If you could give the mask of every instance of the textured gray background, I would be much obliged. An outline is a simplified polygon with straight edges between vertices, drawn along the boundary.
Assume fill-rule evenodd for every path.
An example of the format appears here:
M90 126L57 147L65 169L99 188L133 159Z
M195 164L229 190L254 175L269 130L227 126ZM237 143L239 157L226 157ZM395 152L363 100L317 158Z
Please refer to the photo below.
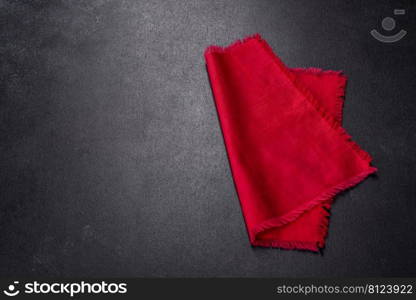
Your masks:
M416 46L415 5L408 1L113 1L1 1L0 57L1 61L0 144L0 275L104 276L416 276L416 175L415 135L416 129ZM258 31L289 66L343 69L349 77L344 119L346 129L362 147L372 154L379 173L355 188L339 196L333 208L327 245L322 255L305 252L250 247L230 172L203 59L203 51L210 43L223 45ZM391 16L394 8L406 8L407 14L396 18L399 27L408 30L408 36L396 44L381 44L368 35L372 28L380 29L382 17Z

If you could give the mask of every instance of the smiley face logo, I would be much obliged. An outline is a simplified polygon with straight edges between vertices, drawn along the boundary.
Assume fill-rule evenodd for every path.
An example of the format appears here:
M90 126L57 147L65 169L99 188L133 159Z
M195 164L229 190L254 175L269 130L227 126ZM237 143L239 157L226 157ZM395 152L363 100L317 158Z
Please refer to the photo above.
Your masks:
M386 35L379 33L376 29L372 29L370 33L376 39L381 42L386 43L392 43L396 42L400 40L407 34L407 30L401 30L395 34L391 35ZM385 17L382 21L382 28L387 32L392 31L396 26L396 20L390 17ZM403 9L395 9L394 12L395 15L403 15L405 14L405 10Z
M21 292L20 291L16 289L16 287L19 283L19 281L14 281L12 285L11 283L8 287L8 289L4 290L3 293L8 296L12 297L17 295Z

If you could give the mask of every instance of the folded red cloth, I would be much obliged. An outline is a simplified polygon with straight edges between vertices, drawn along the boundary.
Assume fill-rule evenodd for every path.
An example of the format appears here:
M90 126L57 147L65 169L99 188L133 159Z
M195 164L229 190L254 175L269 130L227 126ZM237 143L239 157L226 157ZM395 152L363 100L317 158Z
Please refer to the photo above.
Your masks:
M370 165L371 157L356 144L341 126L343 98L346 80L345 76L339 72L310 69L290 69L285 66L268 45L258 34L225 48L210 46L205 53L206 63L233 176L246 224L251 245L292 249L303 249L317 251L324 246L327 232L329 211L332 199L336 194L357 184L377 169Z

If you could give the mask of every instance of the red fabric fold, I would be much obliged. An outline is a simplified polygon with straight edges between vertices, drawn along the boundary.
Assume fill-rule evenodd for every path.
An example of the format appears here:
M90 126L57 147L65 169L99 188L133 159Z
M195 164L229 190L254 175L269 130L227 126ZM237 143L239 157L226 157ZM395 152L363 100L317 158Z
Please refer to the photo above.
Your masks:
M325 71L318 69L290 69L285 66L268 45L258 34L225 48L210 46L205 53L207 68L231 168L251 244L255 246L260 246L317 251L324 246L327 232L329 211L334 195L357 184L377 169L370 165L371 157L356 144L341 126L343 100L346 78L341 72Z

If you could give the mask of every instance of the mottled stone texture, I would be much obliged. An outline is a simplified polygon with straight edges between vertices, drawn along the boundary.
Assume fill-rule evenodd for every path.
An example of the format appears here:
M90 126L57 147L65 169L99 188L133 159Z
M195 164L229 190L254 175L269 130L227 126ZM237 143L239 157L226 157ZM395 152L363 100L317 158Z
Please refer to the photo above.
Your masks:
M415 5L408 1L138 1L8 1L0 0L0 217L0 276L56 276L416 276L416 174L416 72ZM344 70L349 77L344 114L345 127L358 143L372 155L379 172L362 184L338 197L333 207L327 246L322 255L305 252L250 247L230 172L203 58L203 50L212 43L223 45L258 31L290 67L318 67ZM396 16L397 26L408 31L408 36L396 44L383 44L371 38L369 31L374 28L381 30L381 18L393 15L393 8L407 8L406 16Z

